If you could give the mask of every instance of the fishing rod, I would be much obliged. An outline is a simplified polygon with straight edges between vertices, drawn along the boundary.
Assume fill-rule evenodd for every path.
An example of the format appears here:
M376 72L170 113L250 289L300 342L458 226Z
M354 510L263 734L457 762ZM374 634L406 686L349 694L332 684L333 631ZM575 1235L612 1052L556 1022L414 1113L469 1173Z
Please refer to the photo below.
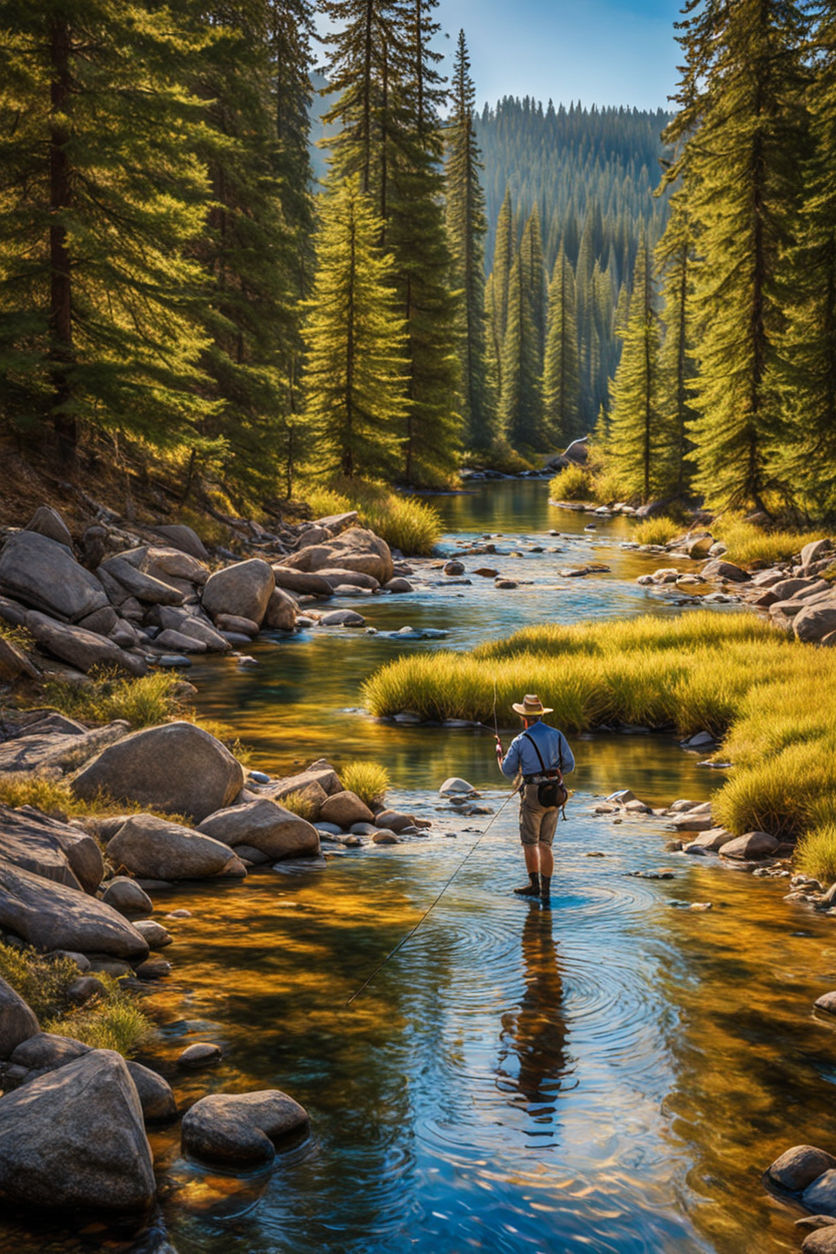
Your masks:
M363 983L345 1003L345 1008L350 1007L353 1003L371 984L382 969L407 943L414 935L441 899L462 869L516 793L516 788L507 797L479 837L473 844L466 855L459 864L430 905L410 931L406 933L390 952L382 960Z

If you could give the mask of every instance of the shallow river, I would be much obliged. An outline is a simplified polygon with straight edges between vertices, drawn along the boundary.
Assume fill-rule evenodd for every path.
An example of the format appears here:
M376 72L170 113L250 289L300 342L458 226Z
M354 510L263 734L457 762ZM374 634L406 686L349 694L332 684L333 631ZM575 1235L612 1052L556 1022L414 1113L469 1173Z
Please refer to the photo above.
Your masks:
M771 882L663 850L669 834L659 820L613 820L592 814L593 798L625 785L655 804L709 796L719 777L663 736L614 736L577 739L576 793L558 833L553 909L548 913L509 894L522 877L513 803L505 808L473 856L461 864L490 817L460 818L441 805L435 789L451 773L468 776L495 811L503 801L487 733L378 724L356 711L362 679L386 658L439 643L322 631L256 645L254 669L223 660L193 668L202 713L234 722L264 769L283 770L320 755L385 759L396 784L390 799L434 820L429 838L332 857L326 870L298 875L254 874L243 884L188 886L157 901L157 916L185 905L193 917L171 921L173 976L149 1001L163 1032L150 1060L165 1068L191 1040L216 1040L226 1053L219 1070L178 1084L180 1099L212 1089L285 1088L311 1113L311 1135L278 1156L273 1172L235 1179L202 1171L179 1158L177 1130L155 1134L170 1238L180 1254L276 1254L280 1252L539 1251L593 1254L704 1251L761 1254L799 1248L793 1212L764 1193L760 1173L786 1146L805 1141L836 1147L834 1032L811 1015L813 999L836 983L835 924L781 901L787 881ZM587 517L549 508L544 483L512 483L438 501L451 532L447 542L503 531L498 557L480 558L533 583L499 594L489 580L352 604L381 632L404 626L447 628L446 647L464 648L528 622L681 610L634 583L659 560L617 547L629 534L622 520L584 532ZM418 931L349 1007L345 1004L390 949L410 930L460 866L454 880ZM612 567L610 574L561 580L558 567L595 559ZM103 1248L93 1230L78 1242L43 1240L37 1249ZM634 878L631 871L672 869L673 881ZM7 1228L6 1248L29 1249L29 1240Z

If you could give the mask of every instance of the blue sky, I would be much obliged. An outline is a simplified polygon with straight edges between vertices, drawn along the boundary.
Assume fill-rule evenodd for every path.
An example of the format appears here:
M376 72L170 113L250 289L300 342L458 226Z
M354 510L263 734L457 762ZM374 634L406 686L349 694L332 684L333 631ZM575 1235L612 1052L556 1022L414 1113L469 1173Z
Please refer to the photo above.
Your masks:
M673 23L679 16L680 4L669 0L440 0L436 13L453 44L460 28L464 28L470 52L478 103L492 102L506 94L563 102L581 99L584 104L633 105L642 108L667 107L667 97L675 87L679 48L674 39Z

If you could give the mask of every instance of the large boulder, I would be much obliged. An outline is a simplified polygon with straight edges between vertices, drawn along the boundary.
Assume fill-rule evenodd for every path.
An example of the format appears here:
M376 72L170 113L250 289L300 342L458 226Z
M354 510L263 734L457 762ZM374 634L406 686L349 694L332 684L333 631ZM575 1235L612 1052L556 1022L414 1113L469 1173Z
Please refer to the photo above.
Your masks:
M801 549L800 558L801 566L806 569L819 560L829 555L834 550L834 541L830 539L825 538L812 541L807 544Z
M15 811L10 811L5 808L0 809L0 820L6 831L20 831L28 840L30 832L37 831L55 841L62 851L81 888L88 893L95 893L104 875L104 865L100 848L96 840L86 831L70 823L66 823L45 814L31 806L25 806Z
M833 599L827 602L810 605L802 610L793 620L793 631L797 639L808 642L817 642L822 640L836 629L836 593Z
M216 572L209 577L203 589L202 602L204 609L214 618L223 613L249 619L260 625L264 618L275 583L272 569L267 562L256 558L232 565Z
M747 571L735 564L719 558L706 562L701 572L702 576L706 580L710 579L727 580L734 582L744 582L749 580L750 576Z
M230 805L243 787L244 773L238 761L221 743L205 731L188 722L174 722L134 733L107 748L90 762L73 780L72 789L76 796L89 801L102 791L115 800L135 802L176 814L184 814L198 822L217 810Z
M149 1208L156 1194L153 1161L145 1131L140 1100L124 1059L112 1050L91 1050L67 1065L32 1080L23 1087L0 1098L0 1193L9 1204L31 1206L40 1209L123 1213L142 1212Z
M141 602L150 604L173 605L180 605L184 598L182 591L171 584L144 572L129 559L129 554L119 554L105 560L99 569L117 581L126 592Z
M274 565L273 570L276 586L298 594L329 598L332 594L332 584L320 574L295 569L291 567L282 565Z
M201 822L198 830L231 847L246 845L268 855L271 859L280 860L284 858L320 854L319 834L312 824L268 798L263 798L220 811Z
M355 823L366 822L373 822L373 813L365 803L354 793L348 790L344 790L328 797L322 807L320 813L321 820L347 828Z
M202 586L206 581L210 572L207 564L175 548L144 546L135 551L137 556L134 562L143 572L161 581L172 579Z
M826 1171L836 1168L836 1159L829 1153L814 1146L804 1144L791 1147L776 1159L768 1169L768 1177L780 1187L795 1192L804 1190Z
M30 522L26 526L25 530L38 533L72 550L72 537L63 518L58 511L51 507L45 505L37 508Z
M816 1178L804 1191L802 1195L802 1203L810 1212L836 1216L836 1169L831 1168Z
M64 545L34 531L23 531L10 536L0 554L0 591L20 602L63 620L74 622L109 604L104 589L95 576L79 564Z
M29 1006L9 984L0 977L0 1058L8 1058L20 1043L37 1034L40 1030L37 1018Z
M265 627L276 630L295 631L298 608L298 604L294 597L284 589L277 587L272 592L269 599L263 622Z
M769 833L754 831L732 839L721 845L719 851L722 856L748 860L757 860L769 857L775 853L779 846L779 841Z
M237 862L229 847L221 842L194 830L155 816L142 814L131 816L107 846L108 859L115 869L125 868L130 874L140 878L172 881L213 877L226 871L231 862Z
M89 730L78 724L76 729L59 730L45 721L27 729L25 735L0 743L0 772L57 772L81 765L104 747L123 736L128 728L127 722L120 720L102 727Z
M351 587L364 589L374 592L380 588L380 583L374 576L361 571L356 571L346 568L324 567L320 572L322 576L329 584L333 592L339 587Z
M292 556L285 564L301 570L316 572L329 567L362 572L372 576L382 584L392 578L394 571L390 548L384 540L367 529L352 527L334 539L325 544L307 546Z
M171 546L194 557L203 562L208 561L209 556L201 540L191 527L184 524L165 524L156 526L151 529L163 537Z
M11 932L39 949L104 954L124 959L144 959L150 951L147 942L117 911L85 893L41 877L4 861L0 861L0 928Z
M103 668L114 667L138 676L147 673L147 666L142 658L126 653L117 645L105 637L80 626L56 621L39 612L27 613L26 627L38 644L50 654L86 673L96 667Z
M35 821L28 823L4 806L0 806L0 860L25 870L44 879L81 891L81 884L72 870L64 852L54 835Z
M308 1124L308 1115L302 1106L280 1090L265 1090L244 1094L212 1094L198 1100L183 1117L181 1130L183 1150L199 1159L242 1167L251 1167L271 1162L275 1155L274 1143Z

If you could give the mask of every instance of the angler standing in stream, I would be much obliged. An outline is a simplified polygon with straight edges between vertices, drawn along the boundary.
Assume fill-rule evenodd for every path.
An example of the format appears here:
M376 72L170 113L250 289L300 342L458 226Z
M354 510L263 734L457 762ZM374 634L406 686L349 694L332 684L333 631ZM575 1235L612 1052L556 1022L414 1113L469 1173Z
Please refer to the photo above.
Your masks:
M563 732L543 722L542 717L554 710L543 706L538 695L526 694L522 703L512 703L512 709L523 719L524 729L513 741L504 757L500 737L496 735L496 748L498 763L503 774L514 779L521 775L520 836L530 883L514 890L520 896L539 897L544 905L549 905L553 862L552 844L560 810L568 799L562 776L575 768L575 758Z

